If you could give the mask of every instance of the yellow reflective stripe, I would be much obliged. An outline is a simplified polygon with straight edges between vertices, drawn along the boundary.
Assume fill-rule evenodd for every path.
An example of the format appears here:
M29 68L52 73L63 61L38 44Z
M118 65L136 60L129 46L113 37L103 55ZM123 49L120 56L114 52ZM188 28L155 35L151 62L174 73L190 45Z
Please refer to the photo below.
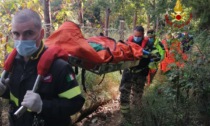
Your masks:
M129 105L121 105L121 107L119 108L124 109L129 109L130 108Z
M38 59L41 53L42 52L43 52L45 46L44 46L43 42L41 42L41 46L40 50L37 51L39 51L35 56L31 56L30 59L34 60Z
M121 113L129 113L129 109L125 109L127 110L121 110Z
M64 92L59 94L58 96L62 98L65 98L70 99L82 93L81 92L81 91L79 86L77 86Z
M19 100L10 92L10 100L14 102L17 107L18 105Z
M128 113L130 110L130 106L128 105L121 105L120 107L120 111L123 113Z

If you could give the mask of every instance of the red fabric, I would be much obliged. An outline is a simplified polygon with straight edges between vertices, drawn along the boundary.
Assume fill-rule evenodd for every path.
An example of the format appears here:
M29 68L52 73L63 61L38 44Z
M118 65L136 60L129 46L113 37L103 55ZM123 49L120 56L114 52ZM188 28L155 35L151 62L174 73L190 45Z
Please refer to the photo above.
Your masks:
M155 69L149 69L149 70L147 78L148 80L146 81L148 81L147 85L150 86L151 82L151 76L154 76L157 70Z
M161 66L161 70L164 72L166 72L172 68L170 68L170 64L171 64L175 63L177 66L182 68L183 66L184 68L184 63L183 63L179 61L175 61L177 60L175 58L176 54L180 54L181 55L183 60L187 60L187 55L184 53L183 52L181 48L181 43L178 41L176 41L172 42L171 46L169 48L167 43L166 40L162 40L162 44L164 45L165 51L165 56L163 60L162 60L160 64Z
M37 68L38 71L37 71L39 75L43 75L43 76L47 74L51 66L51 65L53 62L54 61L58 58L60 58L66 61L68 61L68 53L60 48L61 47L56 46L52 46L48 48L42 55L38 63Z
M112 50L112 54L114 58L112 62L116 62L128 60L136 60L140 59L143 54L142 51L142 47L137 44L133 43L134 42L130 42L124 43L118 42L116 46L116 48L113 52Z
M116 49L113 51L112 52L113 57L114 57L112 61L114 63L115 63L125 60L124 51L123 49L122 51L122 49L119 45L123 43L118 42L116 46Z
M126 60L134 60L135 59L133 55L132 49L130 45L126 43L122 43L118 42L117 44L117 48L120 48L122 50L123 54L123 59Z
M144 37L143 41L142 41L141 46L142 48L146 48L145 47L148 41L148 37ZM134 36L130 36L127 41L128 42L134 42Z
M95 65L103 63L108 62L112 59L112 55L110 54L108 50L103 50L96 52L89 44L82 34L80 29L75 23L71 22L66 22L62 24L57 31L56 31L45 41L45 45L49 47L53 45L55 45L59 46L63 49L65 50L71 55L83 60L84 61L86 61L86 63L84 64L87 69L93 68Z
M129 36L127 40L128 41L133 42L134 40L134 36L132 35L133 36Z
M92 42L95 43L100 44L105 48L109 49L110 52L108 53L101 53L101 51L97 52L99 54L97 55L103 56L104 54L108 56L105 56L103 59L106 57L110 56L109 55L114 56L111 58L113 59L109 61L115 63L116 63L123 60L124 59L123 54L123 53L120 49L120 48L116 46L116 41L113 39L106 36L94 36L87 39L88 42Z
M134 59L140 59L143 54L143 48L137 44L133 42L129 42L128 40L127 44L131 46L133 57L134 55Z
M14 59L17 53L17 50L14 48L13 50L7 58L5 62L4 63L4 70L9 71L7 72L11 71Z
M105 36L92 36L94 37L90 37L86 40L89 42L92 42L97 43L102 45L103 47L108 48L111 50L109 51L114 51L116 48L116 44L115 40Z

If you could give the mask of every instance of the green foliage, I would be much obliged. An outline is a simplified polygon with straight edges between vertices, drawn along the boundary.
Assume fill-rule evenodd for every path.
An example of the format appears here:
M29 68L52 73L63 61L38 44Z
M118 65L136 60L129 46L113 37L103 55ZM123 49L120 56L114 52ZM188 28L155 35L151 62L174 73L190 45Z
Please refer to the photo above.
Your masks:
M52 7L51 5L52 11L52 15L51 13L52 19L52 23L55 31L63 22L68 21L72 21L76 23L78 23L77 17L78 18L77 14L77 10L74 9L73 3L69 2L69 0L65 0L59 1L59 2L55 0L55 1L52 2Z
M29 8L37 11L40 12L41 10L39 2L36 0L23 0L25 1L21 0L22 1L16 0L3 0L1 1L0 2L0 13L1 19L0 17L1 26L0 24L1 32L2 32L7 35L8 35L11 29L11 18L13 17L11 17L14 13L20 9L25 8Z
M171 71L165 75L158 74L155 78L155 82L149 87L145 89L145 91L142 103L143 104L142 111L143 119L142 123L146 126L151 125L162 125L166 126L183 125L197 125L201 126L210 124L209 120L210 114L210 88L209 84L210 78L209 79L210 74L209 59L210 58L209 51L210 44L209 43L210 35L206 32L202 32L201 34L197 34L194 38L195 42L191 51L187 52L188 54L188 60L185 65L185 67L181 69L176 67Z
M145 90L146 94L144 96L142 100L143 102L143 107L142 112L143 118L143 122L145 126L154 125L162 125L173 124L174 122L173 118L172 120L173 114L174 114L172 110L173 108L174 97L173 92L171 89L167 88L167 86L162 84L163 85L158 84L160 85L151 86L149 89ZM164 90L167 94L167 95L164 94ZM168 111L169 109L170 111ZM166 115L168 116L165 116Z
M107 1L101 0L96 0L92 1L83 1L84 19L84 23L88 23L88 22L92 23L93 26L97 26L100 25L100 27L104 27L105 19L105 14L106 8L110 8L111 11L110 16L110 22L109 22L111 27L118 28L119 26L119 20L125 20L129 27L132 26L134 12L135 13L137 10L138 14L138 24L139 24L146 21L143 19L145 18L144 13L144 8L143 10L144 5L143 0L105 0ZM78 3L76 3L72 6L74 6L74 9L78 10L79 8Z
M192 0L194 1L189 0L187 4L192 7L194 16L192 17L198 20L200 20L200 24L199 26L204 29L209 28L210 18L210 13L209 15L210 7L209 9L210 3L208 0L198 1L200 0Z
M111 7L109 8L113 7L111 3L113 2L110 1L97 0L95 1L85 1L83 2L84 16L83 14L84 18L84 23L85 25L89 23L92 23L92 25L96 26L100 25L100 27L103 27L104 23L105 15L106 8ZM78 4L74 5L77 6L77 5ZM89 6L90 5L92 6Z
M104 75L98 75L91 72L86 71L85 78L85 83L87 90L88 94L89 94L94 97L96 101L105 100L109 100L113 98L116 98L117 96L118 87L121 79L121 77L119 72L115 72L109 73L104 76ZM82 83L81 79L81 75L80 72L77 76L78 83L82 86L81 83ZM103 78L104 77L104 80ZM82 87L81 88L82 90Z

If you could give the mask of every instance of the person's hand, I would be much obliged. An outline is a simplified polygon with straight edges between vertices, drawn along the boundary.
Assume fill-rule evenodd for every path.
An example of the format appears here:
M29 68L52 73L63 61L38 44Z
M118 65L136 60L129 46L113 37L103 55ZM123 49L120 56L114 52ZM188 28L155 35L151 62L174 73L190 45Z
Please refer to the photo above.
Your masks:
M42 110L42 105L43 103L39 94L35 93L31 91L27 91L25 95L22 103L20 104L23 106L24 106L30 110L34 112L40 113Z
M2 96L6 90L6 86L9 82L9 78L6 79L2 78L2 81L0 77L1 82L0 80L0 96Z

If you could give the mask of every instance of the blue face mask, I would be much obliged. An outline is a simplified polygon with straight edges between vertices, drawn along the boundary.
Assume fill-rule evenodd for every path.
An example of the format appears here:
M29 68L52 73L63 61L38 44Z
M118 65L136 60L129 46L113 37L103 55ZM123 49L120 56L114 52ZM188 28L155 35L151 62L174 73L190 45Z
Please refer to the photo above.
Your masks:
M154 43L154 38L149 38L149 43L152 44Z
M15 48L16 48L18 53L22 56L30 56L38 50L38 47L36 47L36 40L15 40Z
M142 37L134 37L134 42L136 43L140 43L142 39Z

